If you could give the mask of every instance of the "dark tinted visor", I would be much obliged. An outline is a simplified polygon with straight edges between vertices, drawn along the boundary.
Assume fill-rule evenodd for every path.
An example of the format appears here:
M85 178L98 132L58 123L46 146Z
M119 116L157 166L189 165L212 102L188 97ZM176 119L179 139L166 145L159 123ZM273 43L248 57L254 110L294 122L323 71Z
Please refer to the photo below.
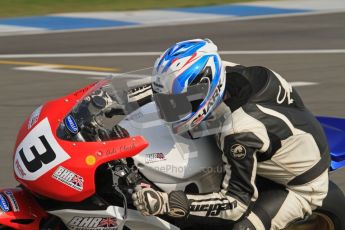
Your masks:
M173 95L159 93L153 94L153 98L157 106L160 113L161 118L167 122L174 122L179 121L186 117L197 109L205 98L208 92L209 86L205 83L201 83L199 84L187 87L187 92L179 94Z

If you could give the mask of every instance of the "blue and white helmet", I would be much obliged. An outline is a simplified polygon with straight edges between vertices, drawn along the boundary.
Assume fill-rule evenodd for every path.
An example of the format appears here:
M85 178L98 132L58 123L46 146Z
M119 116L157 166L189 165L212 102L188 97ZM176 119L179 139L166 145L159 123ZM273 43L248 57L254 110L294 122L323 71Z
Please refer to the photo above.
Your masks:
M181 133L192 129L206 119L213 110L221 103L225 88L225 71L220 57L217 51L217 47L213 42L208 39L196 39L177 43L165 51L156 61L154 66L152 87L154 92L154 100L160 112L161 117L172 126L172 130L176 133Z

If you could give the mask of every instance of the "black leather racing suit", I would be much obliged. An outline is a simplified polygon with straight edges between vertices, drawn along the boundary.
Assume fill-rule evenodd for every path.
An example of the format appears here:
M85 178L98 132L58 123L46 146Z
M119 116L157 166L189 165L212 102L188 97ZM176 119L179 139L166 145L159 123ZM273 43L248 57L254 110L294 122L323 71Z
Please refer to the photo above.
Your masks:
M280 75L269 69L260 66L246 67L227 62L223 62L226 66L226 90L231 96L223 102L233 111L228 124L224 126L222 132L217 135L217 141L223 153L225 174L221 190L210 194L186 194L190 202L190 215L235 221L240 221L236 229L283 229L290 222L311 213L313 209L321 205L328 191L328 168L330 159L327 141L321 126L316 119L305 106L297 92ZM268 199L259 195L255 181L258 175L281 185L281 190ZM269 204L265 204L265 200L269 200Z

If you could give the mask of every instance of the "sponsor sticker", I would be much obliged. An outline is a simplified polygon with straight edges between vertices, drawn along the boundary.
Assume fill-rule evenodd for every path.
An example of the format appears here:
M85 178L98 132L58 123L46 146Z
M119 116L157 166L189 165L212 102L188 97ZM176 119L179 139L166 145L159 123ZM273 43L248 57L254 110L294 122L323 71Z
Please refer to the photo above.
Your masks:
M293 90L293 89L291 85L277 73L273 71L274 74L277 78L280 81L281 85L279 85L279 90L276 99L277 103L280 104L286 103L289 105L293 103L294 103L293 94L292 96Z
M18 160L19 159L15 160L15 165L14 165L16 169L16 173L17 171L19 173L21 177L25 177L26 175Z
M232 202L223 203L205 204L192 204L190 207L190 211L197 212L206 212L206 216L208 217L210 216L212 217L219 216L219 215L222 211L231 210L235 209L237 206L237 202L236 200ZM200 202L202 201L201 199Z
M246 148L240 144L235 144L233 145L232 145L230 150L232 155L235 159L241 160L241 159L245 158L246 154Z
M29 119L28 125L28 129L30 129L36 124L38 120L43 106L42 105L40 106L33 111Z
M7 197L9 201L11 204L12 209L15 213L16 212L20 211L19 206L15 198L14 194L10 191L5 191L4 193Z
M204 118L209 112L213 106L217 103L218 97L221 93L223 86L223 84L221 83L219 83L216 88L213 95L212 96L209 101L203 109L198 112L197 111L197 115L192 115L194 116L194 120L193 118L191 125L194 126L200 123L200 121L204 119Z
M71 133L76 134L77 134L79 130L78 127L78 126L74 118L72 117L74 116L69 115L65 118L64 122L65 120L65 124L67 128Z
M164 154L162 153L149 153L151 154L146 154L145 159L145 163L150 163L166 160L166 158Z
M122 145L114 147L110 149L107 149L106 151L106 155L111 155L130 151L136 148L136 146L134 142L130 143L126 145Z
M90 155L85 158L85 163L90 166L93 166L96 162L96 157L92 155Z
M9 212L10 210L9 202L8 201L6 197L2 194L0 194L0 207L3 212Z
M83 177L82 177L71 171L61 166L59 166L52 176L53 178L70 187L78 191L82 191L83 189L83 184L84 180Z
M77 230L116 230L118 226L117 221L117 219L113 217L73 217L71 221L67 224L70 229Z

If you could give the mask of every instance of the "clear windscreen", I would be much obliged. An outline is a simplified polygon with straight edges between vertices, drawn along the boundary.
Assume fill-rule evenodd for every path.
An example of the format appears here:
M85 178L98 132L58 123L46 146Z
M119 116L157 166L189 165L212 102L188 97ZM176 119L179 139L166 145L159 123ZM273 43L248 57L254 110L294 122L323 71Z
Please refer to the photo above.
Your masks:
M57 133L60 138L73 141L104 141L128 137L130 133L118 124L131 113L136 110L142 105L150 101L152 97L151 80L152 69L149 68L122 74L117 74L100 81L91 88L86 94L74 107L59 126Z

